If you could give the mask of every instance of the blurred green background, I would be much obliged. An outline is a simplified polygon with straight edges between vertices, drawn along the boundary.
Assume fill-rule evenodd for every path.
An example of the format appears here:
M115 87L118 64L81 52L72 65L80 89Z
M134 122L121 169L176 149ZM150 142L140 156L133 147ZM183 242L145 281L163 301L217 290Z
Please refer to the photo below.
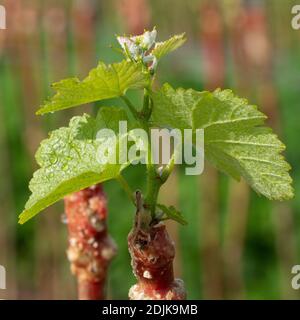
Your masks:
M7 270L7 290L0 290L0 299L76 299L75 279L71 276L65 254L67 243L66 227L61 223L62 203L56 204L23 226L17 225L17 218L29 196L28 183L36 166L34 154L41 140L47 136L47 132L68 123L70 116L97 109L103 102L40 117L34 114L44 98L51 94L50 83L74 75L85 76L99 59L109 62L122 59L108 46L115 43L114 34L140 33L146 28L158 27L160 41L176 33L186 32L188 40L185 46L162 61L159 67L158 85L168 80L173 86L192 87L199 90L231 87L238 94L257 104L269 117L269 123L287 145L286 155L293 168L292 173L296 195L292 201L283 203L271 202L251 191L243 182L237 183L207 165L202 176L185 176L182 169L178 167L161 193L162 202L178 206L190 223L186 228L172 222L167 225L176 245L175 273L184 279L190 299L300 299L300 292L291 288L291 266L300 263L300 154L299 144L300 126L299 90L300 72L300 32L291 28L291 9L298 1L263 0L259 1L226 0L222 1L190 0L83 0L44 0L1 0L7 11L7 30L0 31L0 262ZM117 183L109 182L104 185L109 198L110 230L119 247L119 252L110 269L108 291L110 299L127 298L128 289L135 281L131 271L126 239L132 223L134 209ZM133 187L141 187L142 168L135 167L124 172Z

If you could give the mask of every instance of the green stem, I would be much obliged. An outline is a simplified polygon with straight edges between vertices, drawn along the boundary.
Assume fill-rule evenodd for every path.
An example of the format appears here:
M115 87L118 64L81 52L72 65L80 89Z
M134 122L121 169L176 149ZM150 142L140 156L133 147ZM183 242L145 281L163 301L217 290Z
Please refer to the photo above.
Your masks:
M146 198L145 199L145 203L149 209L152 218L154 218L156 213L155 211L157 202L157 200L160 188L162 185L162 183L160 179L156 174L154 176L152 172L148 172L147 192Z
M155 217L155 213L158 195L161 187L168 178L174 166L174 160L166 167L161 175L157 172L155 164L153 163L151 145L149 143L148 150L147 173L147 191L145 199L145 206L149 211L153 219ZM149 92L150 89L144 89L144 101L142 110L139 112L125 95L120 98L124 101L135 118L139 121L142 128L147 131L149 138L150 135L149 119L151 115L153 104ZM135 204L135 201L132 190L130 188L126 180L120 175L118 178L118 180L125 191L129 196L133 203Z
M143 107L141 113L142 117L146 120L148 121L151 115L152 109L152 102L149 94L149 90L148 89L144 89L144 100Z
M161 180L164 182L162 183L166 182L172 172L174 168L175 162L175 152L174 152L168 164L166 165L161 174Z
M151 146L149 143L148 147L148 151L147 172L147 191L145 199L145 203L151 214L152 218L156 217L155 216L155 211L157 199L160 187L160 178L156 170L156 166L153 162ZM145 120L145 126L147 126L147 131L149 138L150 136L150 129L147 122Z
M148 204L151 214L152 218L156 217L155 216L155 212L157 200L160 188L166 182L174 168L175 162L175 153L173 153L172 157L161 173L158 173L153 165L148 168L148 177L147 190L148 190L145 202Z
M151 146L149 143L148 150L147 173L147 191L145 199L145 204L150 212L153 219L156 213L155 211L156 209L157 200L160 188L162 186L163 182L160 177L153 162ZM146 130L149 138L151 135L150 128L148 122L151 115L153 104L152 106L152 101L148 89L144 89L144 102L141 114L143 118L143 125Z
M124 177L120 174L117 178L118 182L119 182L123 189L126 193L130 199L133 203L135 206L135 199L134 194L132 190Z

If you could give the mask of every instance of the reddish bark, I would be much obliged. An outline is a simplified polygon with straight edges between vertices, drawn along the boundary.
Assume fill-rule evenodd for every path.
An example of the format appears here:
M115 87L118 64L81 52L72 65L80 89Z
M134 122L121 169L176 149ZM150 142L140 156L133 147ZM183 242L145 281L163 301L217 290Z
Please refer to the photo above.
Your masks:
M106 222L107 218L107 205L106 198L101 185L96 185L65 197L65 206L69 235L69 246L67 251L67 255L71 265L71 272L77 277L78 285L78 298L81 300L100 300L105 298L105 283L109 264L116 253L116 246L112 238L108 235Z
M130 288L129 295L130 300L182 300L186 299L186 294L183 281L180 279L174 279L173 262L175 255L175 250L174 245L167 232L166 227L162 222L151 226L147 221L141 221L143 213L138 209L135 225L128 237L128 246L132 261L132 266L134 274L139 282Z

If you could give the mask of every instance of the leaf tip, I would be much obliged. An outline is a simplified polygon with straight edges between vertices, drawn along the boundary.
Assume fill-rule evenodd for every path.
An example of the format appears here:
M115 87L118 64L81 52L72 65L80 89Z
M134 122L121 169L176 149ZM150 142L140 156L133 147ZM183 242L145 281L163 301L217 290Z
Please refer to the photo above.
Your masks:
M18 224L23 225L28 219L25 218L25 212L27 211L23 211L18 217Z
M43 115L44 111L43 113L43 108L38 109L35 113L37 115Z

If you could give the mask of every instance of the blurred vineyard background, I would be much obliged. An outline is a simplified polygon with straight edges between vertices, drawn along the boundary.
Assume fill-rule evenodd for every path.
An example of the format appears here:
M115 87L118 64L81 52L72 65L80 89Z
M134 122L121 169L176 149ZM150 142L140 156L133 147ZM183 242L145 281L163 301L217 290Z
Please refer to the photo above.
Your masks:
M178 206L190 223L186 228L172 222L167 225L177 246L175 267L176 275L184 278L190 299L295 299L300 298L300 292L291 288L291 266L300 263L300 123L299 85L300 81L300 32L291 28L291 8L297 1L262 0L258 1L226 0L221 1L191 0L110 0L64 0L9 0L1 2L7 9L7 30L0 30L0 263L7 268L7 290L0 290L0 299L76 299L75 280L70 274L65 252L67 239L65 225L61 224L62 203L53 206L22 227L17 224L17 217L29 196L28 183L36 166L34 155L41 139L47 137L47 132L68 123L70 116L97 109L103 102L41 117L35 116L35 111L44 99L51 94L50 83L74 75L84 76L100 59L109 62L120 59L119 55L109 48L109 44L115 44L114 35L118 33L140 33L147 27L157 26L160 41L175 33L187 32L187 44L160 64L158 83L169 82L174 86L193 87L199 90L232 87L236 93L257 104L269 117L269 123L287 145L286 155L293 168L292 172L296 194L294 200L283 203L271 202L257 195L242 182L237 183L207 165L202 176L185 176L183 170L178 168L162 191L161 197L165 203ZM134 209L116 182L105 183L105 189L109 197L110 230L119 247L119 254L111 266L108 287L109 298L127 298L128 289L135 281L131 271L126 236L131 226ZM132 185L137 187L141 182L141 168L135 167L124 172Z

